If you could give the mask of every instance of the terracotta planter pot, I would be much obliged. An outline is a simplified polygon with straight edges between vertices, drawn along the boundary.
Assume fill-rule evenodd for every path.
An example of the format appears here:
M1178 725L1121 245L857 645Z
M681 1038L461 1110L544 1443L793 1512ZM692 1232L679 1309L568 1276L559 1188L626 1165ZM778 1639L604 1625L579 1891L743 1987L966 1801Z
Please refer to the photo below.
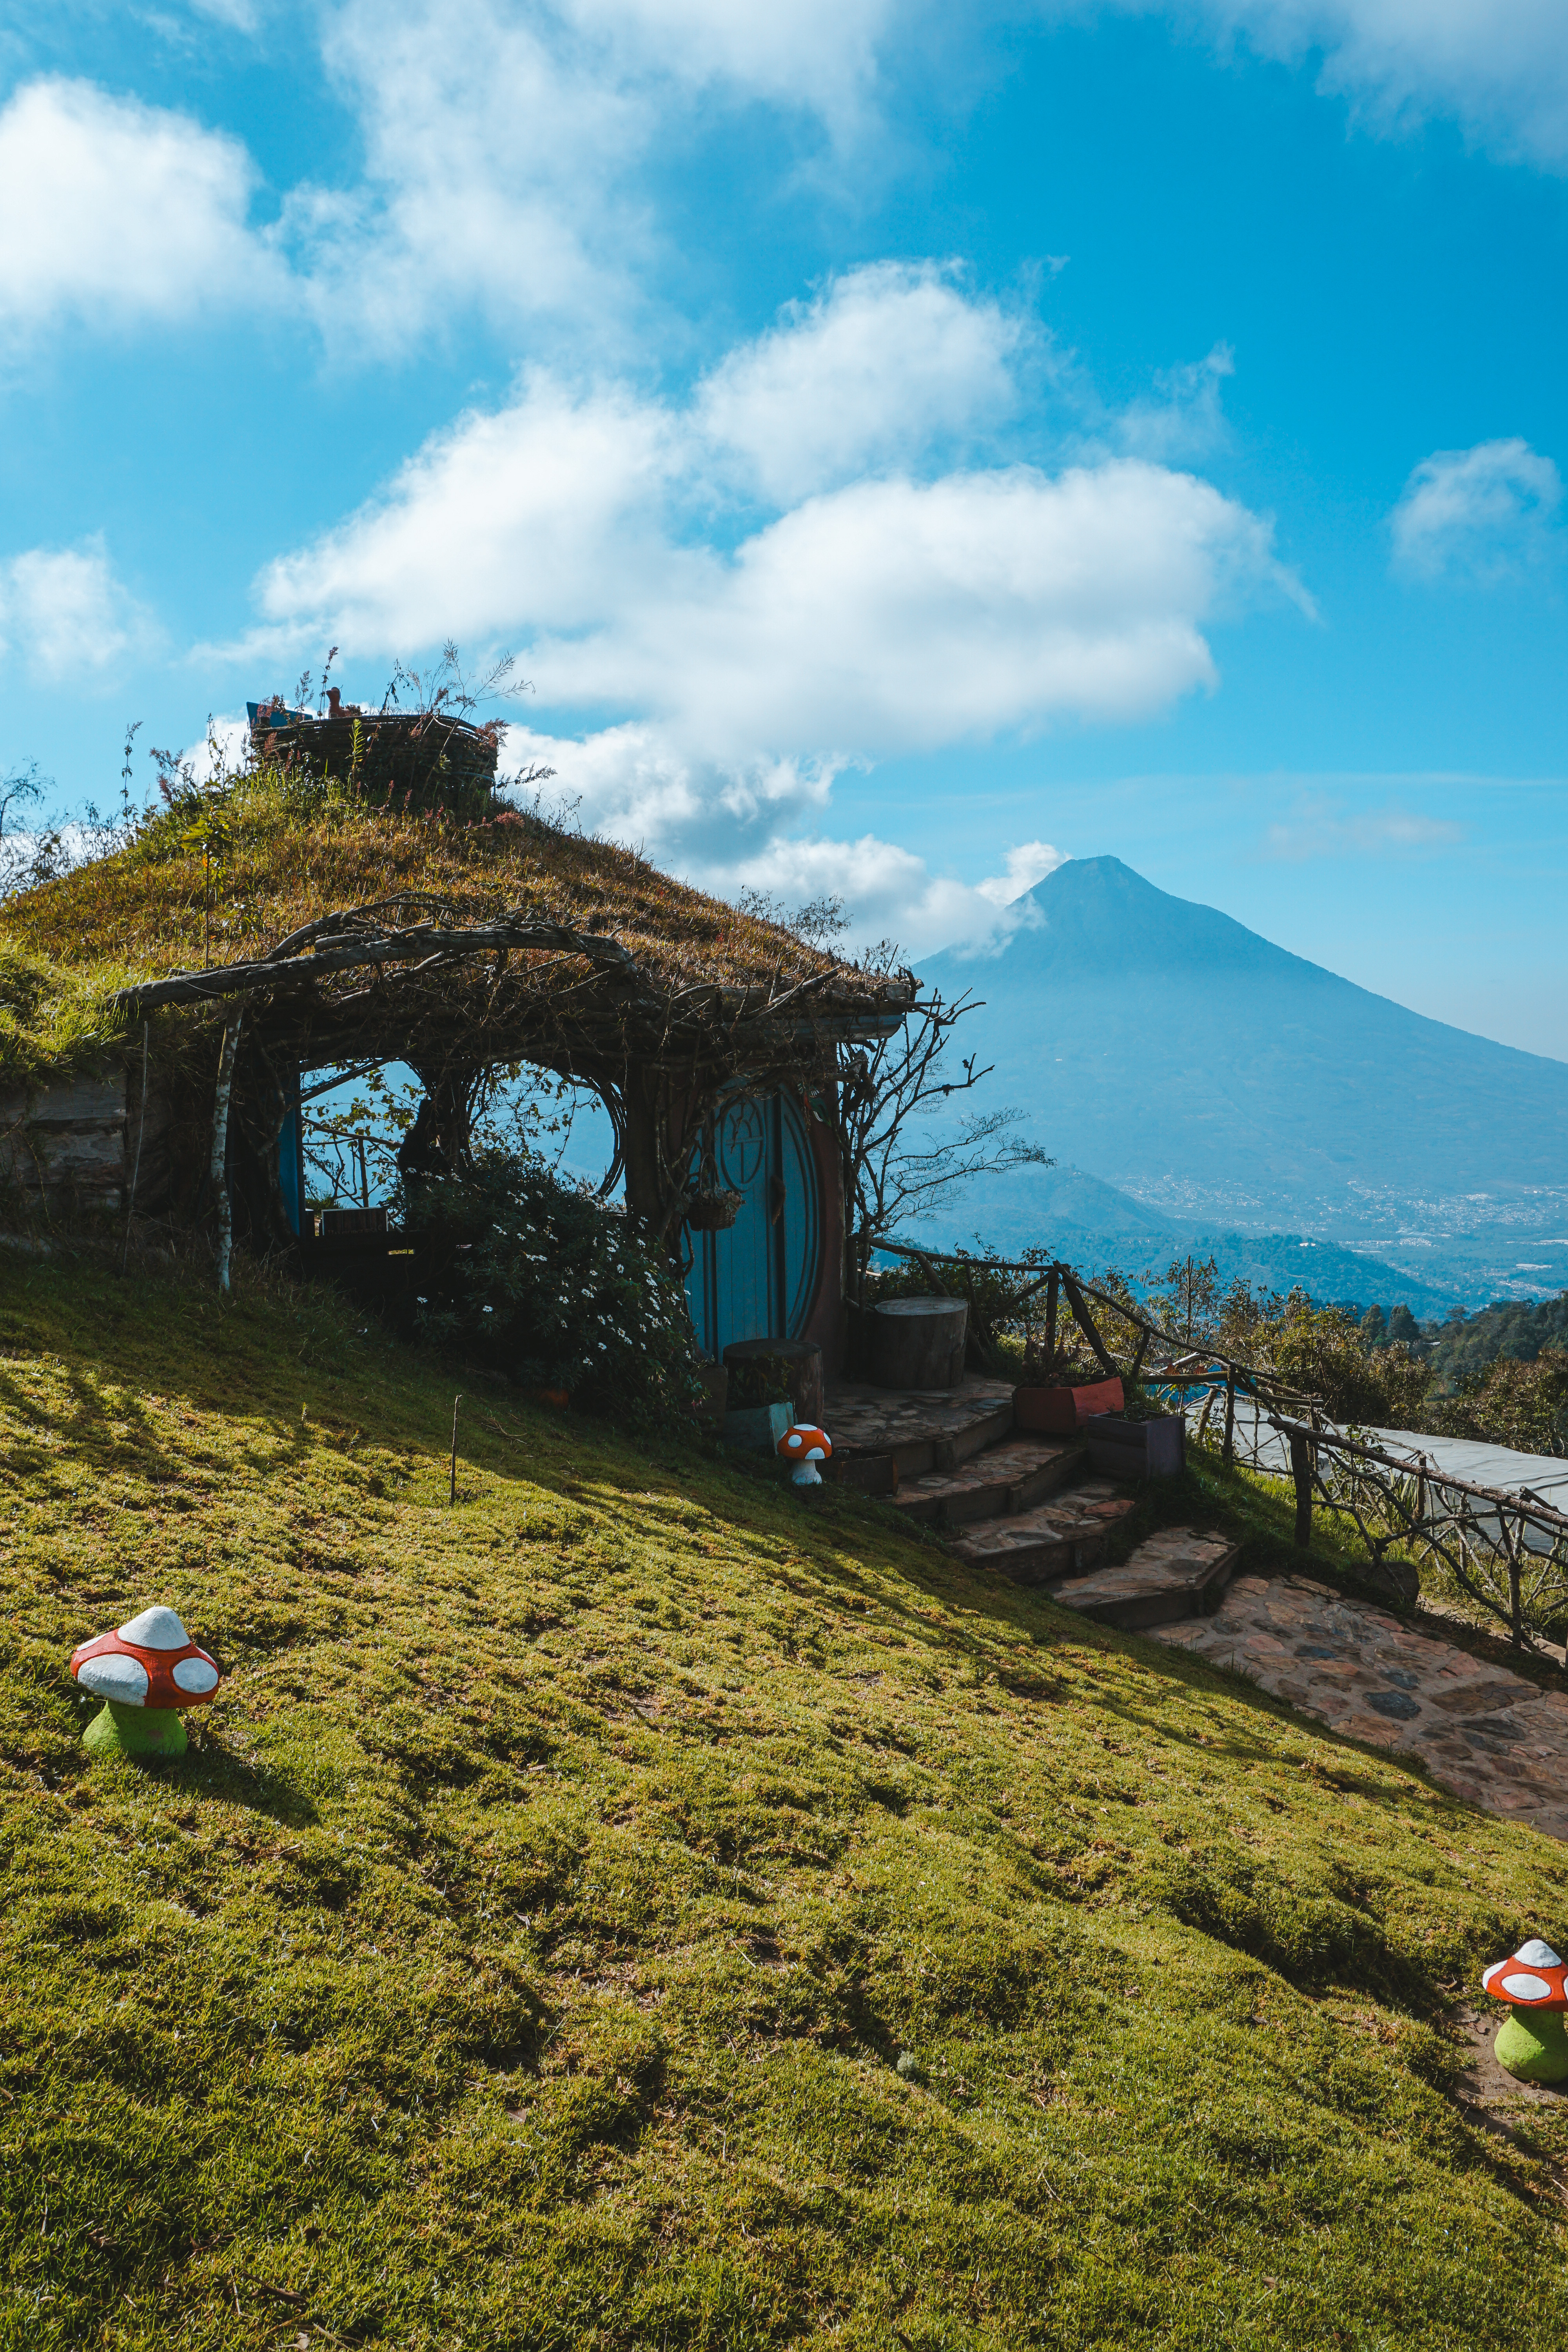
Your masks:
M1015 1391L1016 1424L1022 1430L1064 1435L1076 1435L1090 1416L1121 1412L1125 1401L1121 1379L1076 1388L1068 1387L1047 1388L1021 1386Z

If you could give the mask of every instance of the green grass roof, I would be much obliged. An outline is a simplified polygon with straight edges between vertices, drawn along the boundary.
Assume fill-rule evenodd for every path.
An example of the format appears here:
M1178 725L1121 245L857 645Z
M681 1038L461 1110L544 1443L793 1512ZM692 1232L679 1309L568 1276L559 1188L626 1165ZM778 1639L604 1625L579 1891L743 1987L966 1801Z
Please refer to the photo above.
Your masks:
M78 1067L126 1039L132 1023L110 1000L134 981L257 957L321 915L416 893L441 901L459 922L479 923L510 912L615 937L664 995L700 986L775 991L842 969L845 996L875 1006L895 984L888 976L846 968L778 924L744 913L663 873L635 852L557 827L500 805L478 823L406 812L263 770L237 780L222 802L162 812L130 845L47 884L0 902L0 1082L34 1079ZM548 1006L561 993L561 957L539 950L512 956L513 988L537 965L540 1003ZM478 968L474 986L482 999L489 964Z

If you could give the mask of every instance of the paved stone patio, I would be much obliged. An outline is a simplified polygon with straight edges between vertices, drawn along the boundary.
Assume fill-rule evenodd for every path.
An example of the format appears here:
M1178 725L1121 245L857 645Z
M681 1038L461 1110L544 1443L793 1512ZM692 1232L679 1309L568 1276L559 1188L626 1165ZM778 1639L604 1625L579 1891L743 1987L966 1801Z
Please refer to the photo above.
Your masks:
M1347 1737L1420 1760L1439 1787L1490 1813L1519 1820L1558 1838L1568 1838L1568 1693L1544 1692L1525 1677L1410 1629L1394 1617L1301 1577L1269 1580L1250 1576L1235 1579L1216 1613L1153 1628L1151 1638L1191 1652L1244 1675L1278 1698Z

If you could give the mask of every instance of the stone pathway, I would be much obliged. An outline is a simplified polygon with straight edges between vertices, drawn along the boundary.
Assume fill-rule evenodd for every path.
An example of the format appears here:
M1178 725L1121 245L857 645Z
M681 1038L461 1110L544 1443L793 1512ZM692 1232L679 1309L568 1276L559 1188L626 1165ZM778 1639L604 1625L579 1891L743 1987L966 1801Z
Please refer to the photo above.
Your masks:
M1244 1675L1278 1698L1346 1737L1418 1759L1439 1787L1489 1812L1520 1821L1558 1838L1568 1838L1568 1693L1545 1691L1521 1675L1412 1630L1391 1616L1303 1578L1270 1580L1249 1576L1235 1580L1215 1614L1157 1627L1150 1636Z

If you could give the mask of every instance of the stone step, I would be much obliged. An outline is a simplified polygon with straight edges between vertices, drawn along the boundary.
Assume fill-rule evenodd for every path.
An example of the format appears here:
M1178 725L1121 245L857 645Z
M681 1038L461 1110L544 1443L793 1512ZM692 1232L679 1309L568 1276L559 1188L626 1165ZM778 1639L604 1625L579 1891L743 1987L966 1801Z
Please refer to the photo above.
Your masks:
M976 1453L953 1472L936 1470L900 1485L893 1505L904 1517L925 1525L950 1528L1026 1511L1068 1483L1086 1465L1087 1447L1070 1441L1015 1433Z
M982 1520L953 1540L952 1549L973 1568L1028 1584L1050 1584L1069 1578L1100 1561L1109 1534L1138 1507L1135 1497L1117 1489L1110 1480L1093 1479L1016 1516Z
M1012 1384L968 1377L953 1390L929 1391L889 1391L863 1382L829 1382L825 1398L825 1418L836 1458L846 1463L879 1458L894 1465L900 1485L936 1471L950 1474L975 1454L1011 1433L1014 1423Z
M1142 1630L1215 1611L1235 1568L1240 1547L1222 1535L1179 1528L1163 1529L1144 1540L1121 1566L1104 1566L1064 1580L1052 1590L1053 1600L1093 1620L1129 1631Z

